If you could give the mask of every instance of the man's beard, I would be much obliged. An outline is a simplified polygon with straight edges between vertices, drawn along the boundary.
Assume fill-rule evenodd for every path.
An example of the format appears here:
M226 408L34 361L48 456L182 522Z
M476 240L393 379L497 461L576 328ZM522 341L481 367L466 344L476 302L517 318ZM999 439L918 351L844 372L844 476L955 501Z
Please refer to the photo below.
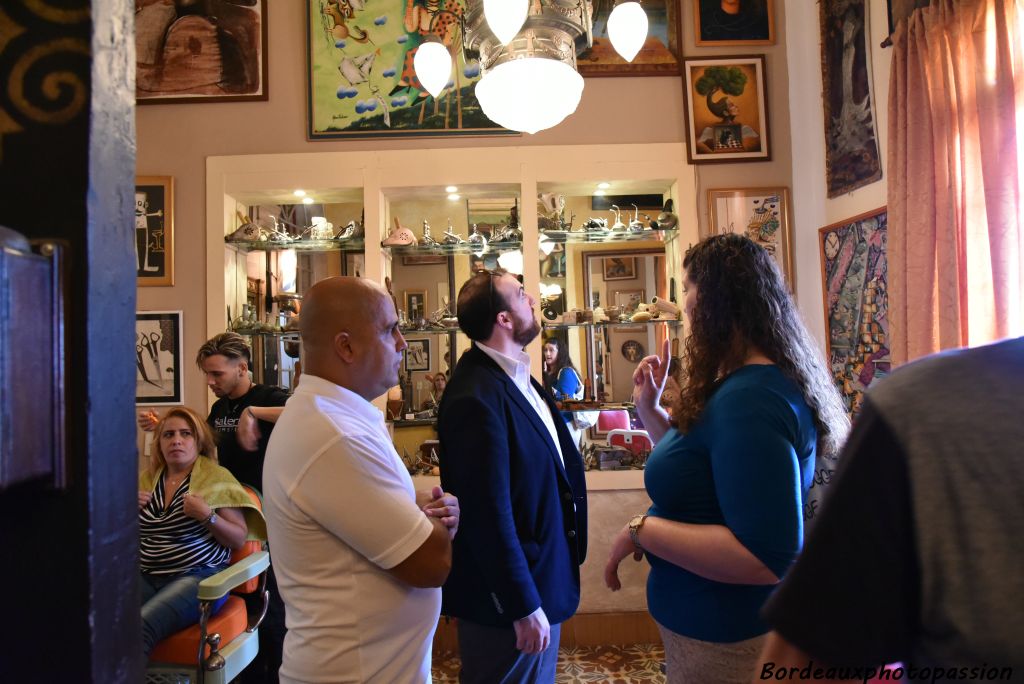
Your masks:
M541 330L540 323L531 315L530 321L522 321L517 317L513 316L513 340L519 346L524 347L534 340L539 334Z

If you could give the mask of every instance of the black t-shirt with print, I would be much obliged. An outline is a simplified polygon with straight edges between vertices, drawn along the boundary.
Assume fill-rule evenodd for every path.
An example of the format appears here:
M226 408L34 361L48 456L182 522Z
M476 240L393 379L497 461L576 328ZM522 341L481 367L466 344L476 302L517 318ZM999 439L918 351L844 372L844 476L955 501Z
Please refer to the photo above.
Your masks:
M257 451L253 452L246 451L238 444L235 433L240 415L246 407L282 407L290 395L281 387L254 384L247 393L236 399L223 397L214 402L207 420L216 435L219 464L228 470L241 482L262 491L262 476L264 459L270 434L274 424L266 421L258 421L261 435Z

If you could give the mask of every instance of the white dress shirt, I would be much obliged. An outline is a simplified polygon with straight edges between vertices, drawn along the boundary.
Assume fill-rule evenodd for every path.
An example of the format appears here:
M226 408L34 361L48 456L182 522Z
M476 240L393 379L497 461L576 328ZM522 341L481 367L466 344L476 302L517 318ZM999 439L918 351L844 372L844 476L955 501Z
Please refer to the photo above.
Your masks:
M529 358L525 352L520 351L516 357L510 357L480 342L475 342L478 348L495 361L510 378L538 415L547 429L564 469L564 460L552 412L531 382Z

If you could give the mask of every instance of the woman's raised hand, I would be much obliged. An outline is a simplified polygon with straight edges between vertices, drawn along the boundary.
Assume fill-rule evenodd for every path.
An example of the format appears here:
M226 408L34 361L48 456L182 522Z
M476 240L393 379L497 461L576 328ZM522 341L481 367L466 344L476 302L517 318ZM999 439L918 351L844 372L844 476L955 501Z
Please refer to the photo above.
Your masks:
M640 408L653 410L657 408L660 398L665 386L670 362L670 341L665 339L660 355L650 355L643 358L638 365L633 374L633 401Z

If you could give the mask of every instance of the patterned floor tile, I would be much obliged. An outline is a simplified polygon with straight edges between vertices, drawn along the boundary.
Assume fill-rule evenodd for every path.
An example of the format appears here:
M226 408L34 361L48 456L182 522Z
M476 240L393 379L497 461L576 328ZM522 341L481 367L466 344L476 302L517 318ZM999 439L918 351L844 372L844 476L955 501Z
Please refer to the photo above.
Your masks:
M662 670L664 655L661 645L641 644L630 646L566 647L560 648L556 684L583 684L588 683L619 684L648 683L664 684L666 680ZM434 652L432 674L434 684L457 684L460 664L457 652Z

